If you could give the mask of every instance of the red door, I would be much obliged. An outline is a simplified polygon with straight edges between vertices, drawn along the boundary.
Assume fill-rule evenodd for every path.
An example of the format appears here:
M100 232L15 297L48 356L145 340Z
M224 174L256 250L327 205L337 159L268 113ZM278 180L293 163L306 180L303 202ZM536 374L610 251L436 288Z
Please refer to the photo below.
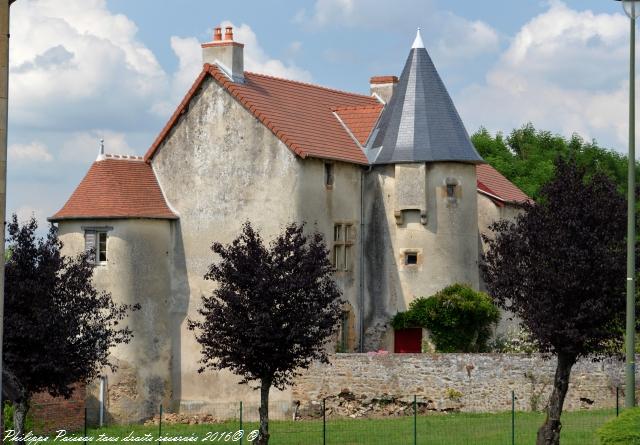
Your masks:
M394 333L394 353L422 353L422 328L409 328L407 329L396 330Z

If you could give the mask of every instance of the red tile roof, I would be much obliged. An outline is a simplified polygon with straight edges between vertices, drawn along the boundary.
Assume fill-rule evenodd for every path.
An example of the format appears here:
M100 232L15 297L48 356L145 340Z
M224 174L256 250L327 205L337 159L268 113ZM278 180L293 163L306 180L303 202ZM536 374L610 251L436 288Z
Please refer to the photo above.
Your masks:
M367 158L333 114L334 109L344 107L378 106L379 102L373 97L345 92L315 85L247 72L244 83L234 83L214 65L205 64L202 72L173 115L145 155L145 160L150 161L167 135L187 108L189 102L198 90L207 76L211 76L294 152L303 158L309 157L338 160L359 164L368 164Z
M505 202L509 202L522 203L530 200L530 198L516 186L491 166L487 164L480 164L476 166L477 172L478 189L479 191Z
M383 108L381 104L379 104L362 107L339 107L334 109L334 111L351 132L361 145L365 145L370 134L376 123Z
M88 172L67 202L49 221L55 221L73 219L126 218L177 219L177 215L172 212L166 202L151 166L141 158L115 155L107 155L106 159L94 162Z

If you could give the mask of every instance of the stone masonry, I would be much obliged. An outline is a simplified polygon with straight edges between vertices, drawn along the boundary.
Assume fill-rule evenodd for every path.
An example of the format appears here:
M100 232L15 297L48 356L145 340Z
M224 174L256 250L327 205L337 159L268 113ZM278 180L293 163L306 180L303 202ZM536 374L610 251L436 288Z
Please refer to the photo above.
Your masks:
M544 410L551 391L556 359L547 359L540 354L411 354L369 353L365 354L337 354L332 357L330 365L315 364L302 376L297 379L293 391L293 398L300 401L300 412L312 411L323 398L327 398L327 406L336 407L339 415L359 416L382 400L386 404L393 403L400 407L412 402L415 394L420 405L426 409L436 411L497 412L511 409L511 391L516 392L516 410ZM616 402L616 387L624 385L624 363L612 359L599 362L583 359L574 366L565 405L566 410L613 408ZM340 406L346 405L351 409L340 412ZM640 387L635 390L640 397ZM622 388L619 399L623 400Z

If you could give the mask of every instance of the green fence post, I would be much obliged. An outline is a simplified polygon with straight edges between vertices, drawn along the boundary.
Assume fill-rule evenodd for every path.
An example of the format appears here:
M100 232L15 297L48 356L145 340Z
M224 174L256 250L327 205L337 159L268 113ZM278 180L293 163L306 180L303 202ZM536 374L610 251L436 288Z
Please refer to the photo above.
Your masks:
M323 398L322 408L323 412L323 445L326 445L326 399Z
M85 406L84 411L84 445L88 444L87 443L86 439L87 437L87 409Z
M159 434L158 439L159 437L158 444L160 445L161 443L160 439L162 434L162 423L163 407L161 403L160 407L159 422Z
M512 445L515 445L515 393L516 392L512 391L512 414L511 419L512 441Z
M413 427L414 439L414 445L417 445L417 397L418 396L414 395L414 400L413 404L414 412L414 423Z
M243 403L244 402L240 401L240 429L242 432L243 428ZM244 444L243 443L243 439L244 433L243 431L240 437L240 445Z
M616 386L616 417L620 416L619 415L619 388L620 387Z

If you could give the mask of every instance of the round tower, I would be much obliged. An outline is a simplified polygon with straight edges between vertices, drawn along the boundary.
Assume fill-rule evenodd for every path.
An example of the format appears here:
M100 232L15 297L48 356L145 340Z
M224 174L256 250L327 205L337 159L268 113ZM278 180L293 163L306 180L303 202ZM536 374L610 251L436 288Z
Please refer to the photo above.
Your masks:
M460 117L423 43L419 30L398 83L390 100L386 105L366 147L367 155L372 167L366 178L365 207L366 224L365 285L366 305L365 322L365 348L369 350L381 348L393 350L393 336L389 324L390 318L398 312L406 310L412 300L421 296L429 296L453 283L465 283L477 289L479 285L478 254L478 225L476 164L484 162L473 146Z

